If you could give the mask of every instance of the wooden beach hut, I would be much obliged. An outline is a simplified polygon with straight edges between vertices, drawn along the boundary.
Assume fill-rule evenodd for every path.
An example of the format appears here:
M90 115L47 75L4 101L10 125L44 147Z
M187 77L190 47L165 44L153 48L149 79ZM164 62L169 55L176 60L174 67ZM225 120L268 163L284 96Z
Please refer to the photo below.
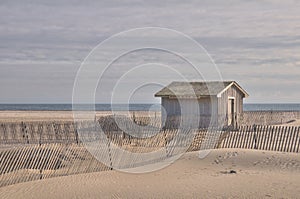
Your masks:
M161 97L161 104L164 109L162 112L162 118L168 118L176 116L189 117L193 116L195 114L200 114L200 122L199 127L208 127L209 125L218 126L227 126L238 127L239 117L243 111L243 99L248 96L247 92L235 81L211 81L209 82L173 82L156 93L154 97ZM199 107L199 109L195 109L195 105Z

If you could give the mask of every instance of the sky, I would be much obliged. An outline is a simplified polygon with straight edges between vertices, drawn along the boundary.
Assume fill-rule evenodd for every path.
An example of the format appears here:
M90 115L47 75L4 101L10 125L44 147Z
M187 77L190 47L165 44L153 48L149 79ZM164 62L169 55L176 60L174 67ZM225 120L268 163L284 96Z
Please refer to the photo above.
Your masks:
M244 102L251 103L300 103L300 80L300 2L296 0L263 0L259 1L235 0L224 1L220 0L184 1L177 0L157 1L142 1L138 0L130 1L54 0L50 1L26 0L0 0L0 103L71 103L74 81L81 64L93 49L99 44L113 35L133 28L152 27L160 27L172 29L183 33L191 37L204 47L216 64L223 80L236 80L250 95ZM143 63L136 60L134 54L115 65L111 71L114 75L124 66L132 64ZM143 94L134 98L133 102L157 102L152 95L156 88L143 91L148 95ZM138 58L159 62L163 53L150 53L143 52ZM98 89L97 99L101 103L110 102L108 97ZM117 94L125 95L125 87ZM182 63L172 58L174 65ZM167 38L162 35L158 35L164 42ZM173 81L172 77L166 77L167 81ZM104 81L113 79L108 75ZM114 87L107 87L108 93ZM182 64L182 68L187 67Z

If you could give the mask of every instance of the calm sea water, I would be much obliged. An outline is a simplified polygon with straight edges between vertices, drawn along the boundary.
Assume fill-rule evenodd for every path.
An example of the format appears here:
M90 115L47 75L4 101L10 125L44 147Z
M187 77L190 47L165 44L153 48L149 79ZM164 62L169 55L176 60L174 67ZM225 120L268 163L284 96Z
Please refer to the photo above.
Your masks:
M72 105L70 104L0 104L0 110L20 110L25 111L29 110L34 111L68 111L72 110ZM247 111L271 110L275 111L282 110L288 110L286 111L295 110L300 111L300 104L244 104L244 110ZM154 110L159 112L160 108L159 104L130 104L129 106L129 110L134 111L146 111L150 109L154 111ZM97 111L107 111L111 110L111 105L109 104L96 104L95 108L96 108ZM116 104L118 105L114 105L114 109L119 111L126 110L128 105L124 104Z
M247 111L254 111L265 110L282 111L300 111L300 104L244 104L244 110Z

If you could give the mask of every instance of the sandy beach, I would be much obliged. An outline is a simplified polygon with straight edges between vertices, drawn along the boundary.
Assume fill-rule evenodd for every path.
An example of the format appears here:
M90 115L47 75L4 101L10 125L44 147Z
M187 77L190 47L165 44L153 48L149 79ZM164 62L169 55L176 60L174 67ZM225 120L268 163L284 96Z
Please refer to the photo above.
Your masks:
M289 199L300 198L300 91L300 55L300 0L282 1L278 0L250 1L243 0L223 1L184 1L136 0L132 1L62 0L43 1L33 0L0 0L0 128L0 199L20 199L143 198L196 198L205 199L262 198Z
M73 112L71 111L0 111L0 122L7 122L36 121L73 121ZM147 115L154 117L155 115L159 116L161 114L158 112L134 111L134 112L132 110L131 115L134 113L136 117L137 116L149 116ZM97 111L96 113L96 117L99 118L99 117L108 115L113 114L109 111ZM123 111L124 112L119 111L121 112L115 112L115 113L119 114L123 114L127 113Z
M295 119L297 120L294 120L291 122L281 125L281 126L285 125L283 126L300 126L300 120L299 119Z
M198 152L187 153L170 166L159 171L143 174L132 174L115 171L109 171L61 177L22 183L0 188L0 197L3 198L295 198L299 197L300 193L299 185L300 181L300 154L247 150L230 150L221 149L214 150L204 159L198 159Z

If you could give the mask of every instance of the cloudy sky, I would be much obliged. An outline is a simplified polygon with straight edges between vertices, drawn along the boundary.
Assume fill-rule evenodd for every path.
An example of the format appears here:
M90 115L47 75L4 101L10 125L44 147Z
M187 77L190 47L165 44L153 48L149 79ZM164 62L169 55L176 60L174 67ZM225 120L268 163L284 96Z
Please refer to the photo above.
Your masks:
M106 1L54 0L50 1L26 0L0 0L0 103L70 103L72 99L72 93L75 77L81 63L95 46L112 35L129 29L152 26L174 29L188 35L204 46L219 68L223 79L237 80L249 93L250 97L245 101L249 103L300 102L300 80L300 2L296 0L263 0L259 1L235 0L224 1L220 0L184 1L142 1L138 0L130 1ZM105 103L105 99L98 101Z

